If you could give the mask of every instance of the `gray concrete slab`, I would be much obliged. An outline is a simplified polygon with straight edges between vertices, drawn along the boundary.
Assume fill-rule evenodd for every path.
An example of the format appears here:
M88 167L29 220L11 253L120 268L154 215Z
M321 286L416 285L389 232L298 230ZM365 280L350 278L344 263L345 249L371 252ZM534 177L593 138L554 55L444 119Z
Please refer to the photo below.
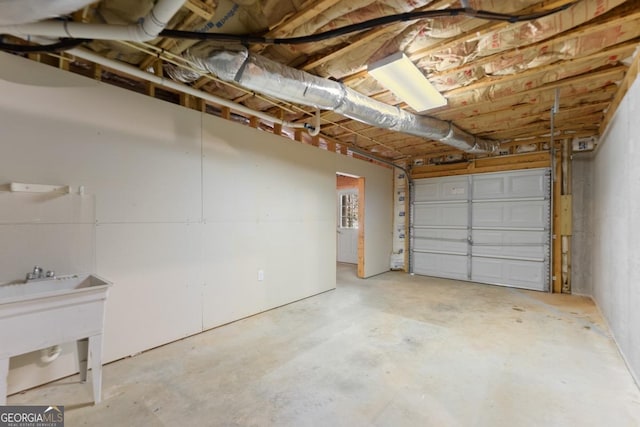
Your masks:
M640 426L640 394L594 304L589 298L549 294L416 276L392 272L364 280L356 279L354 266L338 265L338 289L225 326L104 366L103 403L92 406L90 386L72 377L9 397L9 404L65 404L67 426L173 426L178 425L233 426L547 426Z

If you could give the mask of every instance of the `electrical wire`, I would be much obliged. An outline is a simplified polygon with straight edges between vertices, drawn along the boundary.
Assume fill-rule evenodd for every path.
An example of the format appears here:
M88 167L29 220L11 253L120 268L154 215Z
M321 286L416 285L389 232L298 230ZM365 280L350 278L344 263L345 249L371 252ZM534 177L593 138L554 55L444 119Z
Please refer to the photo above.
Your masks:
M0 41L0 50L17 53L46 53L59 52L74 48L90 41L89 39L76 39L64 38L56 42L45 45L28 45L8 43Z
M233 41L245 44L300 44L316 42L338 37L353 33L399 22L413 21L422 19L458 16L468 16L473 18L514 23L535 20L563 11L574 5L578 1L574 1L550 10L522 15L513 15L463 8L409 12L381 17L323 32L305 36L286 38L272 38L260 36L230 34L226 33L213 33L164 29L159 36L170 38L221 41Z
M272 38L260 36L173 30L165 29L159 35L166 38L239 42L243 44L286 44L290 45L316 42L334 38L357 32L401 22L414 21L422 19L461 16L466 16L479 19L509 22L514 23L534 20L548 16L567 9L578 2L573 1L553 9L535 13L520 15L511 15L467 8L460 8L411 12L386 16L369 20L320 33L304 36L285 38ZM0 42L0 50L19 53L38 53L59 52L79 46L93 40L87 39L78 39L64 38L57 42L46 45L25 45Z

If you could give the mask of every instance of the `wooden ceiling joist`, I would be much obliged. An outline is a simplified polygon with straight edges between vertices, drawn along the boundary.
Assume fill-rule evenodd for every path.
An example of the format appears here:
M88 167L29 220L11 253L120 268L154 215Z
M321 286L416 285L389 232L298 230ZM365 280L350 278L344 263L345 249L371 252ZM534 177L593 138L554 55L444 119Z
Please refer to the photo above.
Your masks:
M198 0L188 0L184 5L184 7L194 13L194 14L207 21L209 21L213 18L215 10L211 0L204 1Z
M482 106L489 106L496 101L517 101L528 95L534 95L548 91L552 91L559 87L562 95L570 96L572 87L576 87L585 86L590 84L598 86L599 88L604 87L613 82L619 81L623 79L628 67L624 65L620 65L602 71L598 71L587 74L550 83L543 85L543 86L494 99L479 101L471 105L454 105L434 115L440 118L446 118L451 116L460 111L471 109L477 109Z
M546 31L545 40L531 41L522 38L507 49L475 52L449 69L433 72L430 78L441 87L451 87L445 94L449 101L447 106L421 113L450 122L474 134L500 141L502 154L548 149L550 141L550 112L557 90L561 109L555 116L555 140L595 135L604 132L622 98L639 73L638 54L630 64L629 60L640 45L640 0L628 0L588 20L578 17L575 22L583 22L551 37ZM412 34L427 21L397 23L344 36L339 41L264 49L262 55L314 74L345 73L352 66L356 71L340 77L344 84L380 102L413 112L404 102L372 80L355 59L402 34ZM460 151L443 143L358 122L331 111L322 111L321 116L321 137L311 138L298 132L303 142L341 150L356 147L393 159L430 159L461 155ZM513 23L475 20L470 17L457 17L454 22L466 30L452 37L437 39L422 34L415 39L403 41L403 51L415 62L421 61L428 70L436 67L431 62L446 54L467 51L461 48L503 33ZM86 75L105 79L109 83L219 116L220 108L116 72L87 64L76 63L65 55L31 54L30 57ZM191 84L192 87L289 121L308 122L315 112L312 108L281 101L218 80L213 76L204 76ZM150 43L128 43L123 52L117 50L124 42L110 44L112 51L106 53L115 57L134 48L146 53L136 57L137 67L147 70L152 66L156 75L163 75L163 64L181 61L174 55L179 55L196 41L159 38ZM320 14L330 15L341 0L297 0L298 10L269 28L266 37L286 37L294 34ZM192 30L215 18L217 4L216 0L187 0L173 24L173 29ZM328 22L327 29L375 17L382 10L364 1L353 5L353 13ZM535 13L570 3L573 0L545 0L513 14ZM277 134L293 135L292 130L268 125L232 113L231 117ZM95 22L94 5L73 14L73 20L79 22ZM461 6L458 0L435 0L427 3L422 10ZM249 15L264 7L261 3L237 2ZM463 159L485 156L463 153ZM250 50L259 51L267 45L254 45ZM582 0L593 6L597 0ZM617 5L621 0L615 0L608 5Z

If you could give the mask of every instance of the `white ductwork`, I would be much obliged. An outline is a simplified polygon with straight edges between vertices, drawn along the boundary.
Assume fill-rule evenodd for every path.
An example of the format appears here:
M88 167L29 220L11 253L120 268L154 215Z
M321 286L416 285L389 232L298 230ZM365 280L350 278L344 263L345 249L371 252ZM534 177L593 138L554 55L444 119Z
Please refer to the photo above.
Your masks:
M80 9L94 2L96 0L0 0L0 26L24 24L50 18L52 18L70 13Z
M158 0L152 10L136 24L126 25L88 24L76 22L56 21L51 20L17 25L6 25L0 26L0 33L14 35L25 38L32 36L39 36L59 38L72 38L102 40L123 40L140 42L149 41L155 39L186 1L184 0Z
M223 80L236 83L243 87L280 99L295 103L333 111L355 120L375 126L443 142L448 145L467 152L495 152L499 146L498 142L479 138L466 132L449 122L431 117L413 114L398 107L386 104L365 96L341 83L318 77L297 69L286 66L250 52L243 46L223 49L209 43L201 43L187 53L187 59L199 69L201 74L211 73ZM186 71L179 68L174 68L169 70L172 78L185 82L195 81L199 75L190 70Z

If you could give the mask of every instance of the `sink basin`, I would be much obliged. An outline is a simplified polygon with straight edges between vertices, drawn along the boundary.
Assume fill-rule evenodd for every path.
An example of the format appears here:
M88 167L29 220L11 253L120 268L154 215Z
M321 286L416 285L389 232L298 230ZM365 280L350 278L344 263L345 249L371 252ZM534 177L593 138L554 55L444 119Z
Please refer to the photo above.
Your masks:
M71 341L77 341L80 376L82 380L86 380L89 356L91 362L94 398L95 403L100 401L102 354L102 337L104 322L104 310L108 289L112 283L97 276L88 274L74 274L48 279L42 279L21 283L12 283L0 285L0 360L0 406L6 402L6 381L10 357Z
M0 285L0 304L36 298L46 298L55 295L86 290L86 291L97 290L101 287L110 286L109 282L94 275L86 274L75 274L46 279L39 279L27 282L22 282Z

